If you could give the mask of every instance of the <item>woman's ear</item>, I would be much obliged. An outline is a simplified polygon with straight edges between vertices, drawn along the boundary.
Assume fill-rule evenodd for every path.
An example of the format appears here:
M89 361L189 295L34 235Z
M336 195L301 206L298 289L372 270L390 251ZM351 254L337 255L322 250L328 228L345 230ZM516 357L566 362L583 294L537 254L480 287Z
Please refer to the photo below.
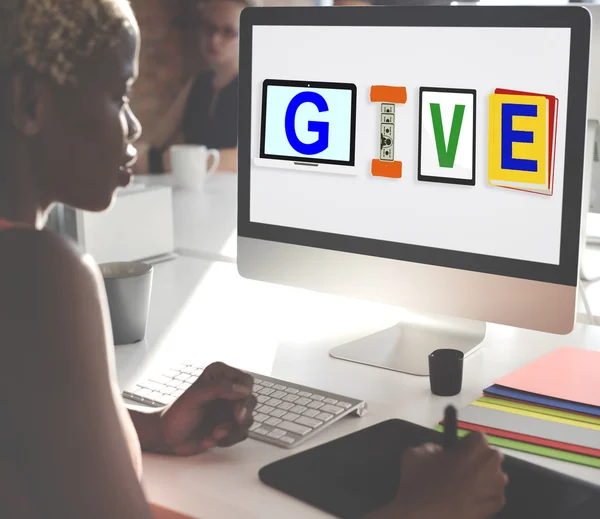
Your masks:
M36 136L42 126L45 102L48 98L45 91L45 85L35 77L27 74L17 74L12 79L10 86L10 97L12 101L10 105L11 115L11 119L15 128L25 136L30 137Z

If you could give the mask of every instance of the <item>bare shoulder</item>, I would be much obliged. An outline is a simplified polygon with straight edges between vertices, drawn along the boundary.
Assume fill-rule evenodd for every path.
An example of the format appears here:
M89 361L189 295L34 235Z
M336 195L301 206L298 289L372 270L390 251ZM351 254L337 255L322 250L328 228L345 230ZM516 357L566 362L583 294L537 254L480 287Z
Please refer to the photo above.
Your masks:
M43 300L49 298L56 300L57 293L43 290L58 286L61 288L57 295L75 290L83 291L92 289L98 280L98 270L88 256L81 253L74 244L57 234L49 231L18 230L17 229L0 232L0 283L4 288L0 293L0 307L4 312L6 304L14 310L18 309L17 303L26 297L34 295L36 300Z
M58 361L61 356L67 356L75 362L91 351L89 347L92 343L94 349L101 348L106 339L106 327L104 321L102 293L99 288L99 277L98 269L90 258L79 251L71 242L53 232L20 230L15 230L0 232L0 287L0 322L2 326L2 353L14 358L33 353L41 360Z
M3 252L0 256L0 275L7 275L6 268L13 267L13 274L25 268L47 269L62 265L66 267L85 267L85 257L74 244L61 236L51 231L38 231L26 229L13 229L0 232L0 248ZM60 273L63 269L53 274Z

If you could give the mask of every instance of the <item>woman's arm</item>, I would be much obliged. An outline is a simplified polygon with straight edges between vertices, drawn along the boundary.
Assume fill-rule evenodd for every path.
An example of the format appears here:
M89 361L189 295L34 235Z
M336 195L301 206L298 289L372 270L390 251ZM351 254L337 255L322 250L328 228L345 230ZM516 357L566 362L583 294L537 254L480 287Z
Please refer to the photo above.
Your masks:
M0 366L0 382L4 429L12 432L15 455L27 472L29 498L43 516L52 517L98 519L151 519L151 513L138 479L125 437L125 428L114 400L114 384L109 369L109 328L103 299L94 270L62 239L49 233L30 231L4 231L2 238L0 265L0 320L2 359Z
M137 432L141 448L146 451L155 452L163 452L167 451L164 439L162 435L161 417L166 409L142 411L128 409L131 420Z

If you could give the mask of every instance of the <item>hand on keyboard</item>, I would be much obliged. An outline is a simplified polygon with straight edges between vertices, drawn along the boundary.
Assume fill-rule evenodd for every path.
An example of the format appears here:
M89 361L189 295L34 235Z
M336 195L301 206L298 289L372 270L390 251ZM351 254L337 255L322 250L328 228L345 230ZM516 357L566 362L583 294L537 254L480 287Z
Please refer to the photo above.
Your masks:
M252 394L253 377L227 365L220 363L215 363L204 369L197 380L191 384L163 414L161 420L162 435L165 445L156 450L182 456L198 454L215 447L229 447L247 438L249 429L253 422L253 412L257 402L256 397Z
M253 397L249 396L244 400L246 408L252 411L254 423L249 415L236 436L235 432L220 440L210 437L222 416L232 424L231 415L231 401L228 406L217 402L210 403L204 413L213 418L210 423L203 420L203 432L200 444L192 442L184 448L179 438L173 441L183 449L200 449L196 453L213 445L225 446L242 439L249 429L249 436L253 439L286 448L293 448L310 439L339 420L350 414L363 416L368 408L364 401L271 377L250 373L246 374L222 364L215 364L205 369L193 364L183 364L166 370L161 374L139 382L123 392L124 398L153 407L163 407L170 404L179 399L199 382L201 387L219 380L237 380L252 387ZM202 382L196 381L200 375ZM175 424L177 430L182 426Z

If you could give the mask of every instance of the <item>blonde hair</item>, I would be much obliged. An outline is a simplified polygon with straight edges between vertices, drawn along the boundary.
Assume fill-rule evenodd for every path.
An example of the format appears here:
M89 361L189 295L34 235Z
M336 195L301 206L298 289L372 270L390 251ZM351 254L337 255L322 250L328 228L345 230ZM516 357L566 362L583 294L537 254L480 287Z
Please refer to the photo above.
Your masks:
M0 70L17 65L26 66L39 73L47 75L60 85L77 83L77 67L80 62L99 49L112 46L118 42L121 30L125 28L132 28L136 22L128 0L0 0Z

